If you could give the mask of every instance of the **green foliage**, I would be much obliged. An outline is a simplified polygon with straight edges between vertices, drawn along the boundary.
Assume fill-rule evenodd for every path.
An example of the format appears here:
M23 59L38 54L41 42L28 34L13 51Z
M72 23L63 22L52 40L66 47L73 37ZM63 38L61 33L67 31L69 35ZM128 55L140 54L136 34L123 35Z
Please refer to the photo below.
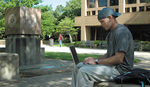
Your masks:
M70 39L70 42L72 42L72 36L78 34L78 28L73 28L75 24L73 20L72 20L68 17L64 17L66 18L61 20L56 28L56 33L62 33L68 35L69 35Z
M75 16L81 16L81 0L71 0L68 2L66 2L66 6L63 11L62 15L58 18L58 21L60 21L60 20L65 18L66 16L74 20Z
M141 61L138 59L134 58L134 63L139 63Z
M71 1L66 3L66 8L64 9L66 13L67 11L67 16L73 19L74 19L75 16L80 16L81 14L81 0L71 0Z
M64 10L64 7L62 5L58 5L55 11L54 12L54 16L56 19L55 24L58 25L58 23L61 19L60 18L62 17L60 17L62 14Z
M68 60L72 60L71 54L70 53L60 52L45 52L45 58L57 59ZM78 54L79 59L80 61L84 61L84 59L90 56L90 57L97 58L101 57L103 55L99 55L87 54ZM138 59L134 58L134 63L138 63L141 61Z
M34 6L34 8L41 9L41 13L42 12L52 11L52 5L47 6L49 5L44 6L42 5L40 6Z
M75 24L74 24L73 20L72 20L68 17L64 17L66 18L61 20L56 28L56 32L60 33L73 34L77 34L77 29L73 28Z
M41 36L45 38L45 35L50 36L48 35L52 35L52 34L55 30L55 19L53 15L52 6L50 5L51 6L46 5L48 6L44 6L40 5L42 6L36 6L35 8L41 9L42 14L41 15L41 29L42 31Z
M72 43L75 47L78 47L80 45L78 44L82 42L80 41L74 41L76 42Z
M70 53L58 52L45 52L45 58L57 59L68 60L72 60L71 54ZM84 58L91 56L91 57L96 58L100 57L101 55L85 54L78 54L79 60L82 61L84 60Z
M41 2L43 1L41 0L0 0L0 34L4 33L5 31L5 11L7 8L11 8L20 6L29 7L33 7L33 5L36 5L40 3Z
M103 42L101 41L97 41L99 40L93 42L95 43L93 44L97 44L97 46L101 43Z
M55 28L54 19L54 18L52 14L53 13L46 11L48 12L43 12L42 15L41 20L42 18L41 23L42 33L40 34L44 37L46 35L51 35L55 30L54 26Z
M144 0L148 3L150 3L150 0Z
M56 8L56 10L54 12L54 17L57 18L63 13L63 11L64 7L62 5L58 5Z
M141 41L142 43L142 50L145 51L150 51L150 42L148 41Z

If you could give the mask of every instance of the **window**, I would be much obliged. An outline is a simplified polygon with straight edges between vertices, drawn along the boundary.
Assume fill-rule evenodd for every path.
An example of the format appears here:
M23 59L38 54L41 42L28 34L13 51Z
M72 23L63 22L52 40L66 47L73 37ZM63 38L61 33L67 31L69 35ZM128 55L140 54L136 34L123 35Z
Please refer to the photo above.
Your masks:
M140 0L140 3L145 3L147 1L143 0Z
M150 11L150 6L146 6L146 11Z
M118 0L110 0L110 6L118 5Z
M98 10L98 14L100 11L102 10Z
M107 6L107 0L98 0L98 6L100 7Z
M132 12L136 12L136 7L132 7Z
M144 11L144 6L140 6L142 7L139 7L139 11Z
M87 16L90 16L90 11L87 11Z
M136 2L136 0L126 0L126 4L135 4Z
M95 15L95 11L92 11L92 15Z
M94 8L95 6L96 1L95 3L95 1L97 0L87 0L87 7L90 8Z
M119 9L117 8L114 10L117 12L119 12Z
M125 8L125 12L128 13L126 12L130 12L130 8Z

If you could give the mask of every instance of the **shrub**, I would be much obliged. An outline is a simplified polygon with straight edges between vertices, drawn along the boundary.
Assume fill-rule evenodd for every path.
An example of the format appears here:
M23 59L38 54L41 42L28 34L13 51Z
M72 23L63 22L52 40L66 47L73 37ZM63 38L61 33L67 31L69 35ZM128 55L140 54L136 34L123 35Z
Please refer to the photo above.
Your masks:
M99 40L93 42L95 43L93 44L97 44L98 47L99 45L102 41L97 41Z
M142 43L142 50L145 51L150 51L150 42L148 41L141 41Z

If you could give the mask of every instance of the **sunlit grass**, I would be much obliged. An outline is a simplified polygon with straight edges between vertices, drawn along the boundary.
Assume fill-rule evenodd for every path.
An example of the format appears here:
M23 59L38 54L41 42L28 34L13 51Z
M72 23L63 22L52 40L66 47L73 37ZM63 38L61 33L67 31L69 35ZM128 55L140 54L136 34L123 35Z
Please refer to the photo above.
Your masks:
M55 59L68 60L72 60L71 53L57 52L45 52L45 58ZM82 61L85 59L83 58L90 57L97 58L102 56L103 55L99 55L87 54L78 54L79 60ZM134 59L135 64L136 63L140 62L140 60L138 59Z
M68 60L72 60L71 54L70 53L58 52L45 52L45 58L57 59ZM86 54L78 54L79 60L82 61L85 59L83 58L90 57L88 56L95 58L97 58L101 56L102 55L98 55Z

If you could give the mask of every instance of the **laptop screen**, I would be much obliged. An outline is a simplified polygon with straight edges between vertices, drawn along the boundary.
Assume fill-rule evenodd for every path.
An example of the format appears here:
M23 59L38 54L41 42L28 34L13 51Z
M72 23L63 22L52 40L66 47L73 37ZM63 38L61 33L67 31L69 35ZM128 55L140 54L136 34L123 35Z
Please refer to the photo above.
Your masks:
M76 65L80 62L77 54L74 46L69 46L73 60L74 61Z

